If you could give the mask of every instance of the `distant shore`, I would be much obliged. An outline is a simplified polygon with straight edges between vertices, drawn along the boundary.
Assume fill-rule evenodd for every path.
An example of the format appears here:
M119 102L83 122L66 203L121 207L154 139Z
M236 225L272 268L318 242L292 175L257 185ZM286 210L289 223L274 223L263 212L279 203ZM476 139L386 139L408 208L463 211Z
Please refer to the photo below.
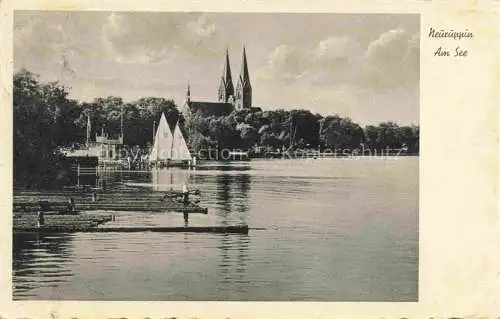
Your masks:
M329 158L345 158L368 157L379 157L419 156L419 153L415 152L408 152L404 149L369 150L349 149L340 149L335 151L329 150L323 151L315 150L298 149L291 151L273 151L257 152L236 150L232 152L219 152L205 153L199 152L198 154L209 155L197 157L202 160L227 161L241 161L253 159L306 159Z

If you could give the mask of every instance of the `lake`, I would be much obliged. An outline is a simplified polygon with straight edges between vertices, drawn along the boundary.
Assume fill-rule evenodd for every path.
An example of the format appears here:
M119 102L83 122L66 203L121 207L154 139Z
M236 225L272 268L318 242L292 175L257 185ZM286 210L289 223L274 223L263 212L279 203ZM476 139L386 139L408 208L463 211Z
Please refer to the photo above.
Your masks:
M107 174L110 181L159 190L184 185L201 190L200 204L209 208L208 215L194 214L189 217L190 226L247 224L252 228L248 235L233 234L163 233L92 233L49 235L13 235L13 295L15 300L67 300L206 301L219 300L280 301L418 301L418 213L419 191L418 183L419 157L376 158L357 158L277 160L254 160L250 162L204 163L195 170L169 169L150 172L119 172ZM147 225L184 226L183 215L178 213L116 212L115 225Z

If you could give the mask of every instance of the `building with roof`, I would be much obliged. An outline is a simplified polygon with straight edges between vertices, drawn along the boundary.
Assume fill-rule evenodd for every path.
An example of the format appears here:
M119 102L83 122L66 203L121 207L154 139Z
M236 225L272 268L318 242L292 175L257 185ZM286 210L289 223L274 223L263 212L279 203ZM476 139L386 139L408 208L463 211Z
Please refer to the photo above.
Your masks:
M111 138L107 132L106 134L103 126L100 135L96 133L95 137L95 141L91 141L91 124L90 117L87 117L87 134L85 147L77 149L71 149L63 150L64 155L69 158L81 158L94 157L98 159L98 164L103 165L107 164L112 165L116 164L121 165L124 159L121 157L124 146L123 121L123 112L121 115L121 122L120 135L116 138Z
M214 116L224 116L229 114L235 109L250 109L252 106L252 90L248 68L245 48L243 48L241 71L237 82L236 91L233 85L228 49L226 52L222 75L219 81L217 92L217 101L197 101L191 100L191 92L189 83L187 89L185 102L183 108L183 114L186 119L196 113L205 117Z

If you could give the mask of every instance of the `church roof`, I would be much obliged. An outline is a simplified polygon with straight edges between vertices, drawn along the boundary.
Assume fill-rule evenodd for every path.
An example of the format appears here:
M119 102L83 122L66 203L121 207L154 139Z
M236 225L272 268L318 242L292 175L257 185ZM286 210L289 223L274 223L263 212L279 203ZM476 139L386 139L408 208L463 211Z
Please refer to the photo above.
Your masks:
M215 102L195 101L191 101L187 103L189 107L190 112L195 113L200 113L204 116L224 116L228 115L233 111L234 107L231 103Z

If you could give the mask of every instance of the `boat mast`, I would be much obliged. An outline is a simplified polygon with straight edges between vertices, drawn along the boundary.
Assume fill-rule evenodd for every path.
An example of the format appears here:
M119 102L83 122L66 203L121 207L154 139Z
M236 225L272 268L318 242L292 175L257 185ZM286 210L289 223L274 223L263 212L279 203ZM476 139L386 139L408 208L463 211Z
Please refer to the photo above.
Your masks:
M290 142L289 148L291 149L292 148L294 143L297 130L297 128L294 124L294 119L293 114L290 119L290 126L289 130ZM293 130L293 134L292 132Z
M159 140L158 142L156 141L153 142L156 144L156 160L155 165L158 165L157 161L158 161L159 156L158 151L159 153ZM160 122L161 124L161 120L160 118Z
M154 143L155 137L155 129L156 131L155 126L156 122L154 119L153 124L153 137L152 135L153 139L153 143Z
M123 144L123 139L124 135L123 132L124 134L123 127L123 106L121 109L121 136L122 142Z

